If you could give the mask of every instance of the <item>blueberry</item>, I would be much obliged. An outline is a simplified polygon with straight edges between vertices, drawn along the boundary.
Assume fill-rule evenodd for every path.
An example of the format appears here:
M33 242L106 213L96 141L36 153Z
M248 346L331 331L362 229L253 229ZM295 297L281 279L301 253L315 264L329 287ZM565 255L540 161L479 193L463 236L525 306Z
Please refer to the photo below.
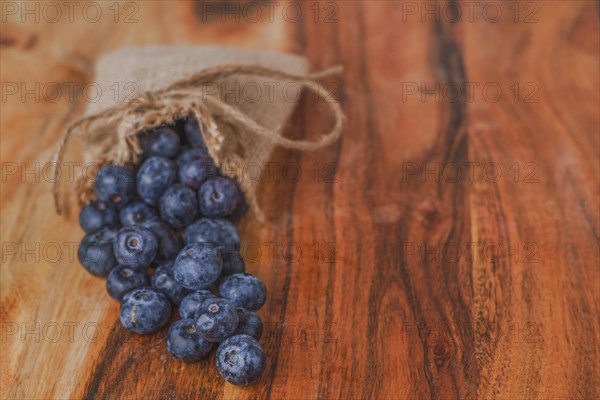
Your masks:
M139 225L150 230L156 238L158 242L158 252L155 259L159 261L164 261L175 258L181 249L183 244L178 232L165 222L159 219L152 219L143 222Z
M145 156L153 156L174 157L178 153L180 145L180 137L175 131L175 130L169 127L160 127L152 131L147 132L141 136L140 143Z
M218 171L217 167L208 156L203 156L205 157L192 159L179 167L179 181L184 185L194 190L198 190L202 184L208 179L217 175Z
M117 235L117 230L112 228L105 228L98 231L91 233L85 235L80 244L78 250L78 258L83 267L89 272L96 276L107 276L109 273L117 264L113 251L113 244Z
M200 212L203 215L212 218L220 218L227 217L233 214L241 200L242 196L234 180L221 176L210 178L203 183L198 191L198 200Z
M182 286L176 281L174 280L172 268L173 262L167 262L157 268L152 277L152 287L166 295L173 304L179 304L181 301L190 291Z
M121 224L124 226L136 225L150 219L154 219L158 217L156 211L152 208L141 202L132 202L126 206L121 209L119 215Z
M184 133L190 145L193 147L201 149L205 154L208 154L201 131L201 129L198 122L194 116L189 116L186 120L184 126Z
M247 212L249 207L243 195L241 195L238 203L233 213L227 218L233 221L237 221L241 219L246 213Z
M116 227L119 222L118 214L115 209L107 206L107 204L101 201L95 201L82 208L79 217L79 224L86 233L94 232L107 227Z
M202 303L206 300L210 298L216 298L210 291L206 290L199 290L191 293L184 297L180 302L178 311L180 316L185 319L190 318L195 319Z
M233 250L221 249L221 253L223 260L222 276L238 273L245 273L245 264L243 259L238 251Z
M258 380L261 376L265 367L265 355L264 351L258 342L252 337L248 335L236 335L230 337L221 343L218 348L215 355L217 369L224 379L233 384L238 385L248 385Z
M151 288L143 287L145 288L139 288L127 293L124 297L120 309L120 320L124 327L138 334L150 334L158 331L167 324L171 313L171 306L169 300L161 293Z
M182 150L177 157L175 161L178 168L182 168L184 165L193 160L200 159L206 159L206 157L209 157L207 153L199 148L191 147L187 147L182 149Z
M209 243L194 243L186 246L181 250L176 259L173 267L175 280L185 287L194 290L206 289L213 285L218 279L222 270L222 258L217 248L213 245Z
M176 175L176 166L171 160L163 157L153 156L144 161L137 174L137 191L141 199L146 203L153 206L157 205L162 194L174 182Z
M172 260L167 260L156 264L158 265L154 266L158 269L159 268L165 268L170 271L172 272L174 264L174 259Z
M230 221L223 219L216 219L212 220L207 218L202 218L187 227L184 233L184 243L186 244L207 242L218 243L220 247L222 247L228 250L240 250L240 239L237 231L235 227Z
M136 180L134 175L128 168L112 165L101 168L96 177L95 184L95 191L99 200L107 203L116 208L120 208L131 201L135 194L135 190Z
M234 335L241 334L245 334L251 336L258 341L261 337L263 332L263 323L260 317L256 312L247 310L242 308L237 308L239 322Z
M124 227L120 229L114 242L114 253L117 260L121 265L128 266L134 269L142 269L150 265L155 258L158 250L158 243L156 238L152 232L148 229L138 225Z
M198 330L207 341L212 342L220 342L231 336L237 327L239 319L235 306L230 302L224 299L216 298L204 300L197 314L196 325Z
M222 280L219 286L219 295L224 298L229 300L238 307L244 308L251 311L255 311L259 309L264 305L266 298L266 288L263 282L253 275L245 273L238 273L226 276Z
M150 285L149 284L149 280L147 275L144 271L134 270L125 266L119 266L113 269L112 269L106 281L106 287L107 291L112 298L120 302L122 301L126 293L134 289Z
M201 334L196 329L194 320L190 319L183 319L174 323L169 329L167 335L167 349L173 356L186 362L195 362L207 357L210 353L214 345L203 338Z
M187 226L195 220L198 208L195 193L189 188L179 184L175 184L164 192L160 199L160 211L161 217L175 228L181 228Z

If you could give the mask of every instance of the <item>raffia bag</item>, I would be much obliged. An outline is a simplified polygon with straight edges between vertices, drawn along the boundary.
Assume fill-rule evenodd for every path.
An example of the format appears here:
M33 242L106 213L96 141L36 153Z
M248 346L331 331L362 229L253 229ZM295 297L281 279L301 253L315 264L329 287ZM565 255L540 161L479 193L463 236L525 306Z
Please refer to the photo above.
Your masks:
M111 163L122 165L137 162L141 152L137 137L139 133L193 114L199 120L202 135L211 156L224 174L237 179L253 214L261 222L264 218L256 197L257 180L246 179L242 173L250 162L264 166L276 145L303 150L318 149L335 141L341 133L344 119L340 106L331 93L316 81L341 71L339 67L309 75L307 61L298 56L219 47L169 47L124 48L103 57L97 63L94 81L103 95L94 102L90 102L83 117L71 124L59 146L55 158L56 166L67 162L101 166ZM314 141L296 141L281 136L281 130L294 108L298 99L285 95L291 84L314 93L330 110L335 119L332 129ZM94 198L93 181L89 176L82 176L74 186L57 176L53 192L57 213L68 213L72 205L86 203ZM245 96L235 92L248 88L263 88L259 95ZM131 88L135 89L134 97Z

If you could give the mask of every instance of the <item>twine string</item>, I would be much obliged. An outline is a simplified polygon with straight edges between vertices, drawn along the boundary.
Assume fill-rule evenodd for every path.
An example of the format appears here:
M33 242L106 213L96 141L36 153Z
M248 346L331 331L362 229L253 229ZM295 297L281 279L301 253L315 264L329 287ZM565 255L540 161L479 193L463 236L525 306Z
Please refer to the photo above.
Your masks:
M130 102L117 104L94 115L81 118L70 125L58 146L54 159L55 165L60 165L63 161L65 150L72 137L98 134L99 128L116 127L118 145L114 157L117 162L131 161L131 155L140 149L130 135L141 126L146 128L160 124L161 120L171 120L177 113L199 107L202 112L194 115L204 115L210 118L219 117L220 122L232 125L242 134L252 134L266 138L273 143L289 149L308 150L316 150L332 143L339 138L343 127L344 115L340 104L326 88L317 81L339 74L344 70L340 65L305 76L293 74L284 71L253 65L223 65L202 70L157 91L140 93L136 99ZM334 119L334 124L330 131L320 135L316 140L294 140L281 136L278 130L272 130L256 122L253 118L216 96L201 91L204 85L233 75L250 75L268 78L293 81L314 94L325 103ZM56 210L60 214L62 210L60 199L59 169L55 168L53 192ZM250 198L250 203L256 203L256 198Z

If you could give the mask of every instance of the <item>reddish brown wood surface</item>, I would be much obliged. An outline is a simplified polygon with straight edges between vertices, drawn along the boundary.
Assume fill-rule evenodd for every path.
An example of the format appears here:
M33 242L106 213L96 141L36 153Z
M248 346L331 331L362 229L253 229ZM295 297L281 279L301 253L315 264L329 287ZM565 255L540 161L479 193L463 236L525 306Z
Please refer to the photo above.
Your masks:
M56 22L50 9L36 21L34 16L16 13L3 2L0 38L2 97L0 116L2 169L1 204L1 395L5 399L22 398L380 398L591 399L600 397L599 250L599 3L589 1L507 2L445 2L353 1L303 3L300 18L281 1L256 21L244 2L230 14L208 12L204 2L119 2L117 19L109 3L98 2L104 15L95 23L81 17L85 3L77 2L73 23L66 14ZM47 83L85 83L92 78L79 72L103 54L124 45L209 43L292 52L305 56L316 69L342 63L346 70L341 78L330 82L348 117L342 140L315 154L278 149L273 156L273 176L264 176L259 197L269 217L265 224L247 221L240 227L248 269L266 281L270 297L260 313L267 325L262 343L267 353L267 370L258 384L242 389L223 382L211 360L188 365L171 358L164 345L164 333L142 338L125 331L118 322L118 306L106 296L103 282L84 273L71 251L82 235L75 218L64 220L54 214L45 166L66 125L86 105L77 90L74 100L63 94L55 102L43 88ZM292 137L311 137L326 125L308 97L296 111L286 131ZM295 180L285 175L287 165L298 166L303 175ZM23 95L22 83L35 93Z

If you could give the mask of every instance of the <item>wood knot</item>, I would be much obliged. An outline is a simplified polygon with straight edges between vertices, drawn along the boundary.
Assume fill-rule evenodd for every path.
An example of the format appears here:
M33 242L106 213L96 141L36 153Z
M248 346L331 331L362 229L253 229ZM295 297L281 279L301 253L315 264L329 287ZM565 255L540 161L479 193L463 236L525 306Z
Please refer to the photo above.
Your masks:
M449 362L452 357L451 351L448 347L441 343L437 343L433 349L433 360L435 364L438 368L442 368Z
M435 345L433 350L435 355L439 357L439 356L443 356L447 351L443 344L439 344L439 343Z
M440 217L440 207L435 199L431 197L427 197L418 207L417 209L420 215L422 225L426 228L431 228L439 223Z

